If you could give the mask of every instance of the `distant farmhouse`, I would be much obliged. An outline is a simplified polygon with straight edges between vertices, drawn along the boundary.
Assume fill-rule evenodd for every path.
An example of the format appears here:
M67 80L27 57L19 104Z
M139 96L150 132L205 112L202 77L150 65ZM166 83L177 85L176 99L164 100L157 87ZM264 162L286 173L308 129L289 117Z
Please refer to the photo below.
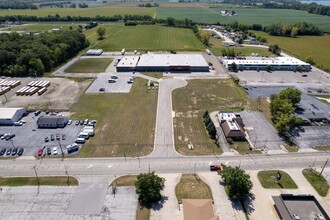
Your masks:
M223 10L225 11L220 11L220 15L223 16L238 16L238 15L233 9L232 12L227 11L229 10Z
M245 126L241 117L240 114L231 112L219 112L218 114L218 118L220 125L220 126L222 129L226 138L230 138L234 140L245 140L245 135L244 128Z

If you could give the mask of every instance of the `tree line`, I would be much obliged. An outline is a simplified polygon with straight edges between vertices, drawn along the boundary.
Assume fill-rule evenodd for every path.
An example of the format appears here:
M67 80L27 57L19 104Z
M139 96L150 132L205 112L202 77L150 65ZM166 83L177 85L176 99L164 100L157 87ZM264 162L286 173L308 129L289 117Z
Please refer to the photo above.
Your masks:
M52 7L63 8L64 6L72 3L71 1L68 1L64 2L48 2L39 4L39 8L46 7Z
M309 4L294 0L277 0L273 1L265 0L224 0L223 3L231 4L248 5L256 7L268 8L281 9L287 9L300 10L308 12L309 13L330 16L330 6L326 6L317 4L318 3L313 2ZM262 3L261 5L257 3Z
M81 50L89 46L89 43L84 34L79 32L78 30L72 30L62 31L41 33L40 35L27 34L21 35L15 32L0 34L0 74L13 77L19 77L41 75L46 72L50 71L55 67L60 65L68 59L74 57Z
M37 6L33 4L24 2L22 1L17 1L9 2L11 1L6 1L4 2L0 2L0 9L37 9Z
M274 23L268 26L264 27L264 29L263 30L271 35L278 36L282 36L295 37L298 35L314 35L318 36L323 34L323 32L319 28L314 25L310 23L303 22L299 22L293 25L287 25L280 22L278 23Z

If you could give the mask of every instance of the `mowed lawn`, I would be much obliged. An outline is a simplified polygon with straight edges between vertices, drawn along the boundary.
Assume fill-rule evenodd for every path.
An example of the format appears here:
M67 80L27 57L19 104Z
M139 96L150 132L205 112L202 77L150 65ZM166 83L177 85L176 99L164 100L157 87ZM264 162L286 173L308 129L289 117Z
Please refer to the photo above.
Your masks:
M154 17L156 12L156 8L131 7L96 7L92 8L44 8L36 10L1 10L1 16L12 15L26 15L30 16L47 17L49 14L54 16L57 14L62 17L71 16L90 17L94 17L98 15L101 16L127 15L148 15Z
M0 177L0 186L12 186L10 187L17 186L31 186L42 185L63 186L68 185L72 186L76 186L80 184L79 183L78 181L75 177L71 176L43 176L39 176L38 179L35 177Z
M64 70L64 72L71 73L97 73L104 72L110 63L111 63L112 59L104 58L82 58L84 59L80 59L75 62L70 66Z
M211 190L209 186L201 180L197 174L182 174L180 181L175 187L175 191L177 198L179 204L182 204L182 200L185 199L209 199L213 200L213 198Z
M303 60L308 56L312 57L315 62L316 62L317 66L322 67L329 72L330 70L330 35L320 36L300 36L296 38L285 37L271 36L266 33L262 32L255 32L257 36L263 36L267 38L269 44L278 44L282 49L284 51L290 54ZM330 25L330 19L329 22Z
M275 22L281 22L287 24L293 24L299 22L303 22L312 23L326 31L330 31L330 19L328 16L324 16L312 14L303 11L284 9L276 9L254 8L228 8L231 6L224 6L220 8L158 8L156 17L160 19L165 19L168 17L172 17L178 19L182 19L187 18L195 22L208 23L212 24L218 22L222 24L229 23L235 21L239 21L237 22L250 25L255 24L261 24L265 26ZM219 11L228 9L230 11L234 9L239 16L221 16Z
M157 98L158 92L155 90L148 91L146 86L147 80L137 78L134 82L130 93L124 94L86 94L81 98L77 104L72 110L73 114L72 118L92 118L97 120L95 132L95 136L86 143L78 156L83 157L108 157L141 156L149 154L153 150L155 123L156 118Z
M85 32L86 36L92 44L92 48L99 48L108 51L119 51L124 48L129 51L137 50L142 51L167 51L171 50L180 51L200 51L204 49L204 47L193 33L191 29L178 28L161 26L162 25L143 25L133 26L105 25L106 29L106 35L104 40L97 40L96 28Z
M78 23L58 22L48 22L46 23L32 23L24 24L16 26L3 28L0 30L6 31L10 31L8 30L15 31L24 31L28 32L47 31L54 29L52 28L57 28L61 30L69 30L71 26L73 29L78 28L79 25L85 26L87 24L85 23Z
M295 182L294 182L290 176L290 175L283 171L273 170L270 170L266 171L260 171L258 174L258 178L262 186L267 189L277 188L290 189L297 189L298 187ZM281 179L278 181L276 181L276 177L278 171L281 175Z
M187 86L174 90L172 94L173 106L173 110L175 111L174 124L175 145L178 152L185 155L209 155L214 153L217 154L222 153L221 149L214 143L214 140L210 139L205 129L202 116L207 109L210 113L214 111L235 110L239 110L246 105L247 101L246 93L240 88L237 87L231 79L222 80L216 79L202 79L200 80L189 80ZM194 148L193 150L189 150L187 146L190 142L192 143Z

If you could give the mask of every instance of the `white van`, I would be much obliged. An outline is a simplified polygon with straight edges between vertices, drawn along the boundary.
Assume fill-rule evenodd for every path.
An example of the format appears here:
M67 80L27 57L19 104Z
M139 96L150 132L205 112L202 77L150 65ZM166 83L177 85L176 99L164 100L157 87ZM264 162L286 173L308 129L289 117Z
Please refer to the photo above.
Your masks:
M94 136L94 130L90 129L85 129L82 131L82 133L86 133L90 136Z
M75 141L75 143L79 143L84 144L85 143L85 139L83 138L77 138Z
M82 138L87 139L89 138L89 134L85 132L81 132L78 136L78 138Z

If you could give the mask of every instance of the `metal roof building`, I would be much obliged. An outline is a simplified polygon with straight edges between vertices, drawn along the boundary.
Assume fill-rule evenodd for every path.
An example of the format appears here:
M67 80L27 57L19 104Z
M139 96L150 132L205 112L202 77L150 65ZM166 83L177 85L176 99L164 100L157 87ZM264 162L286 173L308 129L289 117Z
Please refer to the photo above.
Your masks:
M235 63L237 67L238 70L266 70L267 66L271 66L272 70L276 71L277 70L284 70L294 71L299 70L304 71L308 71L311 69L311 65L293 57L278 57L274 58L256 57L246 57L237 59L235 58L228 58L224 57L226 58L222 58L222 62L225 68L229 70L233 69L232 68L232 64Z
M37 122L38 128L61 128L65 127L68 121L68 117L64 116L42 116L38 118Z
M13 125L15 121L16 122L19 121L26 112L27 111L23 108L0 108L0 125Z
M117 68L117 72L126 72L133 71L135 70L137 65L140 58L139 56L124 56L119 62L117 65L116 70Z
M209 67L203 56L200 54L142 54L136 68L137 71L155 71L164 72L168 71L175 72L209 72Z

